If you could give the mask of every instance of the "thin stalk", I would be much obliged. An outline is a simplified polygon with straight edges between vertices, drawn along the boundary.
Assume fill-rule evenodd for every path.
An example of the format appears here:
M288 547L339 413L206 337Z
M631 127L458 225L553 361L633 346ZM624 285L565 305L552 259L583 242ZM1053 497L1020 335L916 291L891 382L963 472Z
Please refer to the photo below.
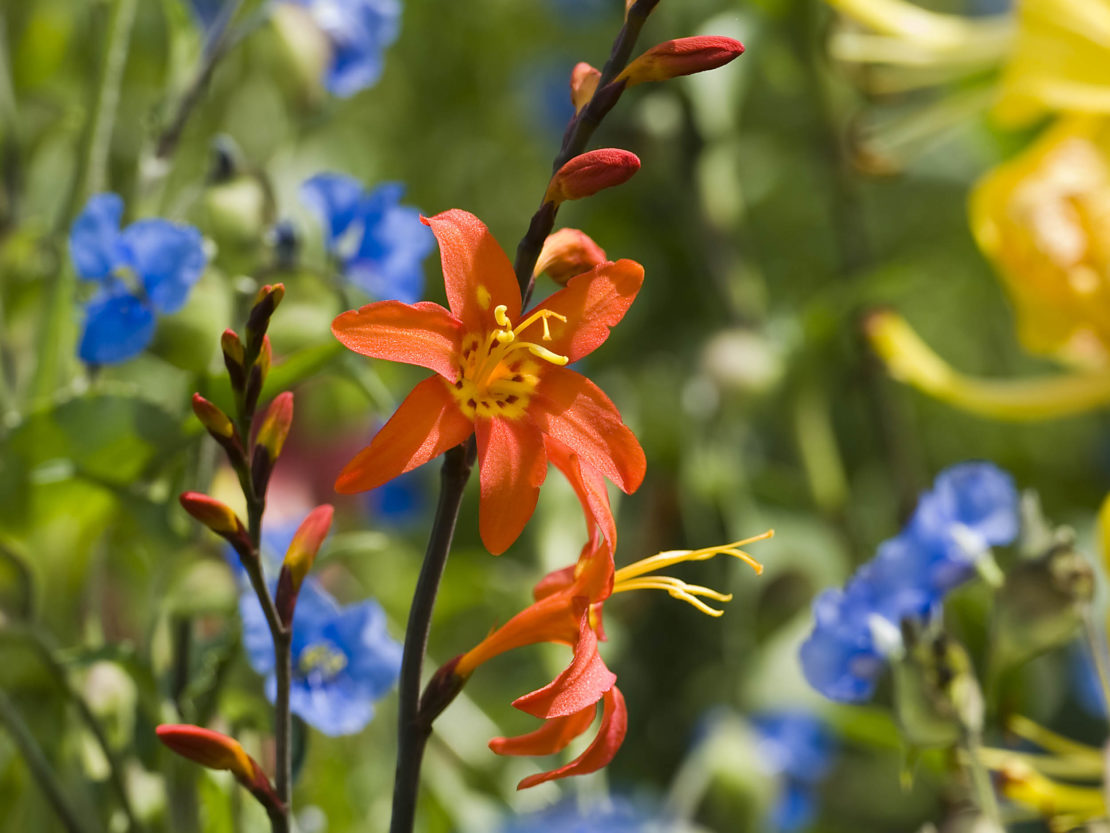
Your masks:
M603 68L595 95L571 120L559 151L553 162L552 171L557 172L565 163L582 153L595 130L620 97L621 89L611 90L603 94L607 87L626 66L645 22L660 0L639 0L629 9L626 20L614 42L609 58ZM527 233L518 245L514 266L515 273L522 292L523 305L527 306L534 284L533 272L544 242L553 229L557 210L555 203L543 203L532 218Z
M67 791L59 781L42 749L26 727L15 705L4 690L0 687L0 723L5 726L25 761L34 779L45 794L47 800L68 833L89 833L77 811L71 806L67 797Z
M422 568L417 583L407 625L399 687L398 749L390 833L411 833L414 823L421 765L427 741L431 733L431 721L420 714L420 702L422 669L436 596L449 554L464 491L476 457L476 443L473 435L469 441L446 452L441 472L441 488L436 512Z
M1002 829L1001 815L989 773L980 754L981 746L980 740L976 734L970 732L965 739L965 748L968 758L968 769L971 777L976 803L980 811L993 822L996 829Z

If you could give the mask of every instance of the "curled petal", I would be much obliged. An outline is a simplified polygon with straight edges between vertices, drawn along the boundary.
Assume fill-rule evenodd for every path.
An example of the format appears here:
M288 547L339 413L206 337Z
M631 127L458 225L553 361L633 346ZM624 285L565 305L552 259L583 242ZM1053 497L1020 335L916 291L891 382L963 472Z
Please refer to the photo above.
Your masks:
M574 739L589 729L596 716L596 704L591 704L581 711L568 715L547 720L540 728L532 732L511 738L499 737L490 741L489 746L493 752L500 755L531 756L553 754L562 750Z
M374 438L371 443L343 468L334 486L339 493L354 493L375 488L403 473L419 466L467 439L473 430L472 424L459 411L445 381L440 376L433 376L418 384Z
M425 367L452 381L456 381L460 373L457 356L460 348L461 323L438 303L422 302L411 305L389 300L370 304L342 313L333 321L332 332L345 347L366 356Z
M481 331L492 326L494 307L504 305L509 318L515 320L521 313L521 295L512 265L502 249L488 229L477 217L462 210L453 209L424 220L431 228L439 244L447 297L452 313L461 320L468 330Z
M534 510L547 469L542 435L529 418L518 419L480 419L475 423L480 471L481 494L479 526L483 544L495 555L503 552L517 539Z
M514 701L513 706L534 716L544 719L563 716L580 711L598 700L613 687L616 677L605 665L598 651L598 640L589 620L589 610L582 604L583 610L580 622L580 629L571 664L551 683Z
M616 546L616 526L608 496L606 485L601 475L595 470L582 467L580 457L563 443L551 437L545 437L545 447L548 458L564 475L573 487L585 513L587 527L591 543L596 544L598 534L603 535L612 552Z
M615 406L596 385L576 372L563 368L552 367L546 370L528 411L542 432L575 449L582 463L602 474L628 494L641 484L646 468L644 453L634 435L623 423Z
M620 322L635 299L643 283L644 271L641 265L631 260L623 259L616 262L607 262L597 266L590 271L571 278L565 287L540 304L538 308L551 310L566 317L567 324L551 323L552 341L544 341L544 346L556 353L567 356L570 362L574 362L594 351L608 338L611 328Z
M618 688L614 686L604 695L603 702L604 707L602 719L598 734L588 748L575 760L557 769L527 777L518 784L518 790L527 788L549 781L570 776L586 774L599 770L610 763L624 740L627 730L627 711L624 699Z

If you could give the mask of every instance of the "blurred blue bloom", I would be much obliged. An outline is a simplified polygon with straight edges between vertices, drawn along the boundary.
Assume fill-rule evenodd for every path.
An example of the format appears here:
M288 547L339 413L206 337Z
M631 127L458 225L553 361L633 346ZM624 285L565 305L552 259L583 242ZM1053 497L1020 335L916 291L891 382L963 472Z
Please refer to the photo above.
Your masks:
M100 288L86 306L86 320L78 351L81 359L91 364L107 364L121 362L140 353L153 339L156 315L176 312L184 305L190 290L203 273L207 261L200 233L194 228L159 219L142 219L120 230L124 202L117 194L106 193L93 196L71 226L69 240L70 256L80 279L98 282Z
M752 723L758 735L758 760L767 772L781 779L781 790L771 811L769 822L773 829L790 833L806 826L813 820L816 812L816 785L828 771L834 749L834 739L825 724L810 713L799 711L785 711L759 715L753 718Z
M418 469L401 475L368 492L366 498L367 505L378 525L399 528L409 527L418 522L424 517L429 505L429 496L425 480L425 473Z
M293 676L290 697L292 711L324 734L335 736L359 732L374 715L374 703L392 688L399 675L402 647L386 633L384 614L379 604L372 599L343 608L313 580L308 578L302 586L295 611L292 646ZM273 648L269 630L254 592L248 591L240 596L240 613L243 624L243 641L251 667L260 674L267 675L266 694L272 702L276 694Z
M330 43L332 51L331 61L324 78L324 85L333 96L348 97L376 83L380 78L383 67L383 51L399 37L401 6L400 0L289 0L306 9Z
M572 800L564 800L544 810L510 819L500 828L499 833L584 833L662 833L675 828L645 809L624 800L612 800L600 806L582 808Z
M210 29L219 17L222 10L228 0L189 0L189 5L194 15L204 31Z
M1073 645L1069 655L1069 662L1071 682L1071 689L1083 710L1091 716L1106 719L1108 714L1101 683L1089 648L1086 644L1078 643Z
M434 247L434 239L429 228L422 223L418 209L400 205L405 186L397 183L387 183L368 193L357 180L345 175L326 173L309 178L301 187L301 198L317 215L323 226L327 251L339 259L347 279L376 299L393 299L412 304L422 297L424 280L422 261Z
M1019 498L1011 476L990 463L971 462L954 465L938 475L932 490L923 494L908 525L900 534L880 544L876 557L857 571L841 591L833 589L822 592L814 602L815 629L799 650L804 674L813 687L832 700L861 701L871 697L888 655L901 649L900 626L905 619L926 620L939 608L946 593L974 575L978 560L989 556L990 547L1012 543L1018 532Z

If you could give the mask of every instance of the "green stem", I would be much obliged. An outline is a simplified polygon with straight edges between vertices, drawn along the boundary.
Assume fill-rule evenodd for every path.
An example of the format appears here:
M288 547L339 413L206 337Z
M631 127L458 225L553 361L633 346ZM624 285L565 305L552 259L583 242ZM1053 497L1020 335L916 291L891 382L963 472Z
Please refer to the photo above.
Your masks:
M977 734L969 733L965 739L965 747L968 757L968 768L971 778L976 801L980 811L995 824L995 829L1003 829L1000 812L991 779L980 754L981 744Z
M436 596L449 554L464 490L476 458L476 444L473 435L469 441L448 451L445 456L441 472L441 489L435 517L423 564L414 594L406 632L399 688L398 748L390 833L411 833L414 824L421 765L427 741L431 733L431 721L420 714L420 702L422 669Z
M14 742L24 759L34 779L45 794L47 800L68 833L88 833L88 829L75 809L70 805L66 790L59 781L48 761L42 749L26 727L15 705L4 690L0 687L0 723L6 727Z

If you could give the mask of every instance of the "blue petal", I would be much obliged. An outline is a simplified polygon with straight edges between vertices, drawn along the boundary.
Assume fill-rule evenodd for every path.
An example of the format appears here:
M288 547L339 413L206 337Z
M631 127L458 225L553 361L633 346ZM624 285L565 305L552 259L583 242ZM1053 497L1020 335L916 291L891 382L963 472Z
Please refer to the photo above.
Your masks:
M814 819L816 812L816 802L814 790L811 785L791 780L787 780L771 811L770 818L772 829L785 833L792 833L809 825Z
M390 637L386 630L384 613L376 601L368 600L359 604L348 606L325 630L325 637L341 648L348 658L348 665L344 673L363 690L367 699L377 699L390 690L396 682L400 672L402 646Z
M834 742L831 733L823 722L810 712L797 710L761 714L754 717L751 721L759 736L758 751L761 766L768 772L807 782L814 782L820 779L828 769L834 749Z
M318 216L324 228L326 247L329 252L335 251L337 241L351 226L354 221L363 197L363 187L358 180L341 174L325 173L314 176L302 184L300 191L301 200Z
M374 714L373 699L366 696L364 691L350 680L339 677L322 685L310 685L305 679L295 679L290 691L290 702L291 710L316 729L329 736L338 736L356 733L366 726Z
M824 623L819 619L816 627L800 648L799 656L804 676L813 688L830 699L848 702L858 702L870 699L886 662L872 642L869 631L863 627L856 629L837 621Z
M127 227L120 237L127 264L142 281L146 292L156 311L165 314L176 312L184 305L189 291L204 271L207 261L200 232L192 227L152 218L138 221Z
M332 622L339 616L341 608L332 596L325 591L315 579L309 578L304 581L299 592L294 614L292 648L295 666L299 655L306 647L318 642L323 638Z
M96 294L86 307L86 320L78 351L79 357L88 364L112 364L127 360L141 352L152 340L155 328L155 314L143 300L131 294L119 282L113 282Z
M249 587L240 595L239 609L242 626L243 645L250 665L254 671L262 675L270 674L274 669L274 650L270 631L260 604L253 590Z
M102 193L92 197L72 224L69 237L70 255L78 276L84 279L107 279L117 266L119 258L118 245L119 229L124 207L122 199L114 193Z
M192 11L203 29L207 30L213 25L219 16L227 0L189 0L189 4Z
M391 183L382 186L369 195L361 207L362 235L356 253L345 263L348 279L375 298L399 300L406 303L414 303L422 297L424 280L422 262L436 244L430 229L422 223L417 209L397 204L403 193L403 185Z
M396 39L399 32L401 5L399 0L314 0L310 5L313 17L332 45L332 60L323 82L330 93L341 97L348 97L376 83L382 72L382 51Z

